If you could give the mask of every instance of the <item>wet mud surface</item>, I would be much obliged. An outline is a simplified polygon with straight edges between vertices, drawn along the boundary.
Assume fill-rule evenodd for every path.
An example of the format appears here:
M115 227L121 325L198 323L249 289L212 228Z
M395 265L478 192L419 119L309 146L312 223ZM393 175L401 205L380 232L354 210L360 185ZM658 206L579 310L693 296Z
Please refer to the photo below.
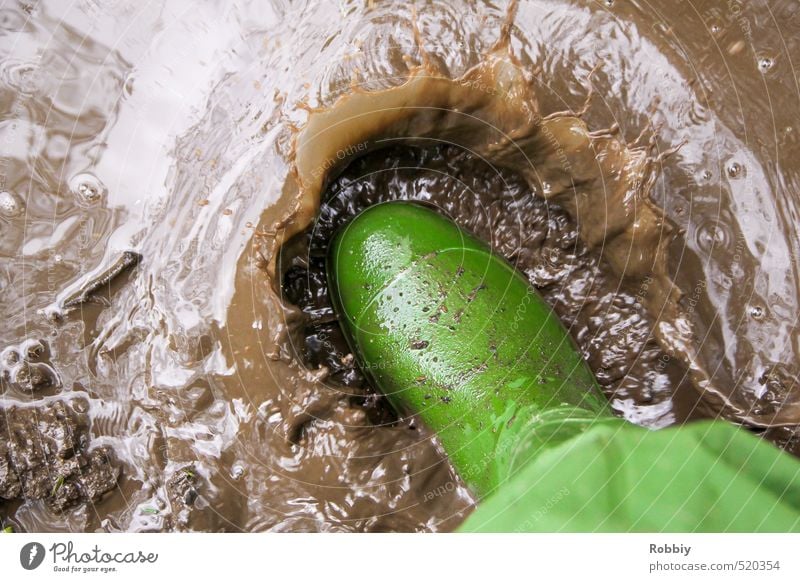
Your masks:
M6 437L0 446L0 496L11 500L23 498L32 503L42 501L54 512L61 512L79 503L98 501L102 495L115 487L119 471L110 457L110 451L99 448L89 451L88 426L80 423L80 414L65 402L56 402L49 406L33 408L8 408L4 410L2 430Z
M4 324L0 330L0 522L19 531L445 531L455 529L476 501L453 472L427 429L397 415L366 382L344 345L327 297L323 253L333 231L361 209L383 200L414 199L434 204L519 268L562 318L619 416L654 429L698 418L720 416L747 427L796 455L800 452L798 209L800 11L795 2L595 2L445 3L208 3L173 0L161 6L15 3L0 10L0 287Z

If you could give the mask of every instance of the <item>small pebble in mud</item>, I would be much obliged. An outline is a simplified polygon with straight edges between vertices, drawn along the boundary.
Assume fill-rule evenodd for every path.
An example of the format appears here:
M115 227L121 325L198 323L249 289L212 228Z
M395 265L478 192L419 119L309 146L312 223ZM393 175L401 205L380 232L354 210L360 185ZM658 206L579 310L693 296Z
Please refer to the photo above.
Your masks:
M186 466L175 472L170 478L167 483L167 489L170 502L174 510L177 511L182 507L188 507L192 505L198 496L196 485L198 481L194 466Z
M428 341L420 340L416 340L411 342L410 347L411 349L418 350L424 349L428 347L429 346L429 342Z
M744 41L739 40L730 45L728 49L728 53L732 56L738 54L743 51L746 45Z
M77 199L80 204L87 205L96 204L106 196L107 192L105 185L94 175L87 173L75 175L70 182L70 189Z

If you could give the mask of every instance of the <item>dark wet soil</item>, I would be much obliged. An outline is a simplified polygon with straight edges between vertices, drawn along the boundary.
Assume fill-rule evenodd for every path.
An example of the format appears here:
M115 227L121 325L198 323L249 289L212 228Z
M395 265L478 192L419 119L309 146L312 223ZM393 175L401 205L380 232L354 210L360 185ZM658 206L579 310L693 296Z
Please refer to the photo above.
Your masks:
M44 502L50 510L60 513L84 502L97 502L106 493L115 488L120 471L111 450L105 447L89 448L88 426L84 414L74 409L82 407L80 401L74 405L60 400L46 406L6 408L0 418L0 434L6 435L0 442L0 497L9 500L21 498L29 503Z

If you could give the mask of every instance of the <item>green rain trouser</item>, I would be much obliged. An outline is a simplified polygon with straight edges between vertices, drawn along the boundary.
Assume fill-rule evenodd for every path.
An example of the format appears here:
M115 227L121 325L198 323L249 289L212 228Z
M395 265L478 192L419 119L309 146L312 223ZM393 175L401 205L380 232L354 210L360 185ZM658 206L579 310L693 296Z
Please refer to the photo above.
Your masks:
M702 421L652 432L619 420L602 420L575 437L540 450L517 469L491 494L486 497L459 530L469 532L630 532L800 532L800 461L745 430L723 421Z

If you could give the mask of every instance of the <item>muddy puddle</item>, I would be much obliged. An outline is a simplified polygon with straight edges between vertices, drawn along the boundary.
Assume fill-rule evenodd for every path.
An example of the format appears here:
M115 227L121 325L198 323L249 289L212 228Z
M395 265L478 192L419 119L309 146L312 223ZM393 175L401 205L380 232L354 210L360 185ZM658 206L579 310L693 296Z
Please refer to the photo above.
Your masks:
M4 323L0 337L0 521L18 531L448 531L456 528L477 501L457 478L426 427L397 416L367 382L348 353L328 300L323 257L333 231L364 207L386 200L411 199L432 203L517 266L561 316L619 416L653 429L716 415L746 426L794 454L800 454L798 218L800 83L793 65L800 59L800 9L795 2L550 1L490 2L236 2L96 3L12 2L0 11L0 288Z

